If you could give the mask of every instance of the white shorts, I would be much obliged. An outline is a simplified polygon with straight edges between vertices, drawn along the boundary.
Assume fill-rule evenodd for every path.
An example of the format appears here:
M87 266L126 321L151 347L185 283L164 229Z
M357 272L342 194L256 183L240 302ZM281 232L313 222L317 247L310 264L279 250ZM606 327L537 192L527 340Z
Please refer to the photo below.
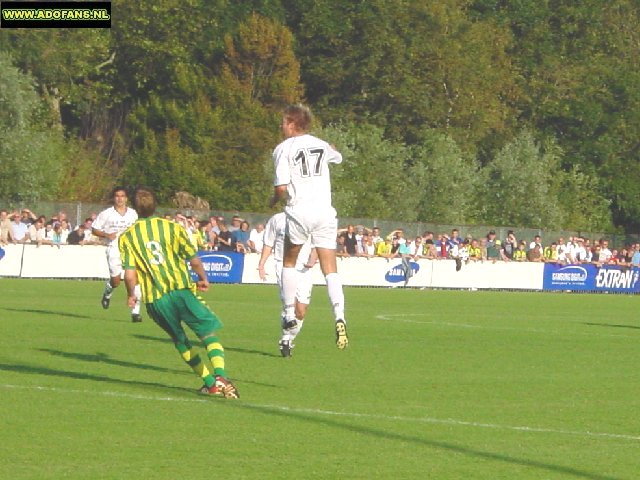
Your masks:
M123 272L122 264L119 249L117 245L111 245L111 244L107 246L106 253L108 264L110 276L112 278L117 277L121 277Z
M301 267L297 266L296 269L297 274L296 299L301 304L309 305L310 303L313 285L312 274L311 270L303 266ZM276 280L280 290L280 297L283 304L284 300L282 286L282 275L283 261L276 261Z
M314 211L306 209L296 209L296 207L287 207L285 210L287 222L286 223L286 233L292 243L296 245L304 244L309 238L311 247L316 248L335 249L337 240L337 223L336 212L333 208L323 211Z

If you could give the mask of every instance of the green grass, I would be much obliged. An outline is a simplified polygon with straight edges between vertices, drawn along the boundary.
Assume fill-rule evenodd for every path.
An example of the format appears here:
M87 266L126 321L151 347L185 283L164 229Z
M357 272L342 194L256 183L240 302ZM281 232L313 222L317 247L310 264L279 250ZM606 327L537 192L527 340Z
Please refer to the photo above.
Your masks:
M271 286L214 286L204 297L226 324L220 335L227 352L227 368L243 396L239 401L202 397L194 393L200 382L182 362L163 332L154 323L130 324L122 288L115 293L111 309L104 311L99 305L102 281L23 280L0 278L0 479L110 478L383 479L637 479L640 474L640 302L639 296L358 289L346 289L351 348L343 352L336 350L325 288L316 288L309 314L292 359L280 358L277 349L279 330L277 290Z

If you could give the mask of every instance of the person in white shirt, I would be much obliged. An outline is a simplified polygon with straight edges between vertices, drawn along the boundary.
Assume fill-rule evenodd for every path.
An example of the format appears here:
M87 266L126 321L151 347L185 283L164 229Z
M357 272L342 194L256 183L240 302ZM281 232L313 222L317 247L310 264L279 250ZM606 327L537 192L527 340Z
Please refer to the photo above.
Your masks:
M301 248L295 268L297 275L297 279L294 310L298 324L292 328L286 328L286 312L282 282L282 277L285 233L286 229L286 214L282 212L270 217L264 229L264 238L258 268L260 278L265 282L268 275L265 270L265 265L269 256L274 255L276 282L279 288L282 305L282 310L280 315L282 332L279 342L279 349L283 357L291 357L294 346L293 342L302 328L307 309L310 302L313 283L311 269L318 259L308 240Z
M263 240L265 228L264 224L258 223L255 228L251 230L249 237L249 245L253 252L261 253L263 246Z
M575 244L572 253L574 263L583 263L591 260L586 258L589 256L587 255L587 251L584 246L584 240L579 237L574 237Z
M118 239L121 233L128 229L138 218L136 211L127 206L127 191L122 187L115 187L112 193L113 206L106 209L99 214L91 226L92 234L97 237L107 239L108 243L106 253L109 268L110 278L105 285L101 301L102 307L108 310L113 290L120 285L123 270L118 245ZM140 314L140 302L141 294L139 285L134 289L137 301L131 312L132 322L141 322L142 318Z
M286 328L296 328L298 323L294 313L297 277L295 266L302 245L309 239L312 248L316 249L321 269L326 280L328 293L335 317L336 346L340 349L345 349L349 343L344 312L345 304L342 283L337 271L336 252L337 223L336 212L332 205L329 163L342 163L342 155L333 147L326 142L308 133L311 123L311 112L307 107L298 104L287 107L284 111L281 127L285 140L276 147L273 153L273 158L275 169L274 194L270 203L273 208L281 199L288 197L285 209L287 224L286 230L282 279L286 321Z
M605 239L601 239L600 241L600 245L601 247L599 261L602 263L607 263L612 256L612 252L609 248L609 241Z

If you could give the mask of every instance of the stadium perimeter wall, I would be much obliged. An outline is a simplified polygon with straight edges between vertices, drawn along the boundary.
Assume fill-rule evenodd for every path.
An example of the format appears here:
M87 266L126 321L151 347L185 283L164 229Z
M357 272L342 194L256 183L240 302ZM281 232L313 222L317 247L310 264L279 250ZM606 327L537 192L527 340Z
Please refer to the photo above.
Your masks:
M454 260L420 260L411 263L413 274L408 282L408 287L421 288L531 290L566 290L626 293L640 293L640 268L605 267L599 268L593 265L563 265L536 263L490 262L465 264L460 271L456 271ZM104 246L64 246L60 247L25 245L7 245L5 249L5 256L0 262L0 277L45 278L90 278L105 279L109 277ZM220 283L275 284L275 266L271 256L266 265L268 276L266 283L259 278L257 267L260 255L219 252L199 252L210 281ZM400 259L369 258L338 258L338 270L345 286L397 287L405 285L405 276ZM318 264L312 270L314 285L324 285L325 281Z

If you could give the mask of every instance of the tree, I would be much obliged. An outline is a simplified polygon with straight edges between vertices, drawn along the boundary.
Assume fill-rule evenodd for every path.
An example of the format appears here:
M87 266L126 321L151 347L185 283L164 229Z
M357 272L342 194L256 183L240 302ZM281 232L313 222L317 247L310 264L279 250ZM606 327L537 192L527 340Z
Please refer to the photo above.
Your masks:
M497 225L522 226L556 229L562 227L564 213L558 205L558 199L553 186L556 177L562 174L560 168L561 152L552 141L543 147L537 142L530 131L524 130L512 141L506 144L498 153L482 170L482 187L478 191L477 208L485 222Z
M373 125L346 122L339 124L329 125L321 129L319 135L336 146L343 156L343 164L332 167L333 203L341 217L367 217L393 219L401 219L405 221L413 221L417 219L417 204L418 198L413 188L413 180L405 170L408 151L404 145L384 139L382 129Z
M0 197L15 202L30 202L40 199L55 198L62 173L61 163L64 157L64 140L60 131L48 129L43 119L46 109L35 90L33 77L22 72L12 64L11 58L5 53L0 53Z
M418 198L417 217L418 221L445 223L464 224L474 219L476 213L474 201L474 194L479 185L479 166L473 156L463 153L453 140L444 134L433 130L423 132L423 137L419 144L410 147L409 165L405 172L414 184L411 194Z

